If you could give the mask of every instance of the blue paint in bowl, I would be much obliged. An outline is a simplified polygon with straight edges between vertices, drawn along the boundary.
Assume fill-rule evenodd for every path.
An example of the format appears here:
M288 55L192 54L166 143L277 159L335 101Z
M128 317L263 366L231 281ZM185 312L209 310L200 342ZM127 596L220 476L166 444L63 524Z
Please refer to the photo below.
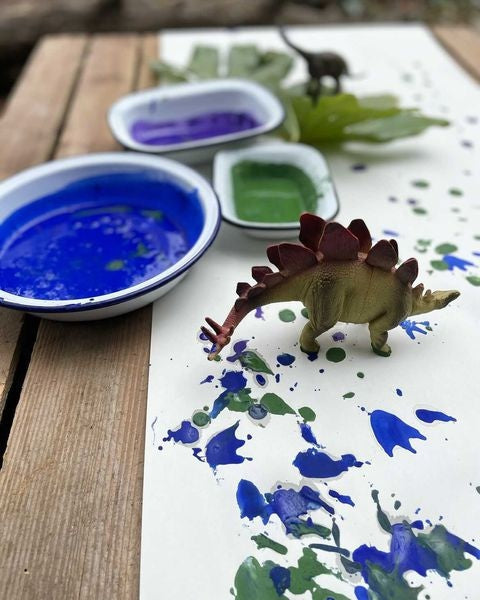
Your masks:
M63 300L108 294L139 284L164 271L183 257L196 242L202 230L203 216L197 192L184 190L171 182L163 181L137 173L118 173L109 175L100 175L76 181L55 192L44 196L16 211L0 225L0 287L5 291L25 297L52 300Z

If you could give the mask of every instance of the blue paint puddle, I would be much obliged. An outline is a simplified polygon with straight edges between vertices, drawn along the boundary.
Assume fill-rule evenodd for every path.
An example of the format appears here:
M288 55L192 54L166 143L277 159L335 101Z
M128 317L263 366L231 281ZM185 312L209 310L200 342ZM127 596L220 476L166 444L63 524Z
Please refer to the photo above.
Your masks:
M354 590L355 594L357 600L369 600L369 597L368 590L362 586L356 586Z
M416 339L414 334L419 333L426 336L427 331L431 330L429 321L423 321L405 320L400 323L401 328L404 329L408 336L412 339Z
M284 366L288 366L294 363L296 359L293 355L287 353L283 353L277 356L277 361L280 365Z
M355 506L355 504L350 496L346 495L343 495L331 489L330 491L329 489L329 495L344 504L347 504L353 507Z
M211 468L215 470L219 465L236 464L240 464L247 460L252 460L237 454L237 450L245 444L245 441L237 438L235 434L239 424L238 420L237 423L213 436L211 440L207 444L205 450L205 456L207 461Z
M219 380L224 390L214 401L210 415L211 419L215 419L226 407L230 401L231 395L237 393L245 388L247 381L243 371L224 371L223 375Z
M300 472L304 477L315 478L324 478L335 477L346 471L352 467L361 467L363 463L358 461L353 454L348 454L342 455L340 459L332 459L329 455L314 448L311 448L306 451L299 453L293 462L293 464Z
M448 266L448 270L453 270L457 268L462 271L466 271L469 266L476 266L471 262L452 255L444 255L442 259Z
M370 416L371 427L377 440L387 454L392 457L395 446L399 446L416 454L416 450L410 445L410 439L415 438L426 441L426 437L420 433L417 429L407 424L396 416L386 411L380 410L374 410Z
M241 340L233 344L233 354L225 359L228 361L233 363L239 359L242 353L246 348L248 343L248 340Z
M315 436L310 426L306 423L301 422L299 425L301 433L303 439L309 443L316 445L314 446L319 446Z
M418 409L415 413L418 419L424 422L428 423L432 423L435 421L449 422L450 421L456 422L455 418L444 413L443 412L424 409Z
M253 404L253 405L249 407L248 412L249 415L252 419L257 420L261 420L265 418L267 416L268 412L266 408L261 404Z
M267 380L264 376L260 374L256 374L255 376L255 380L258 385L262 387L266 386L267 382Z
M270 570L269 575L272 582L279 597L285 592L290 585L291 579L290 571L287 568L277 565Z
M171 440L185 444L189 444L194 443L199 440L200 435L198 429L192 426L191 422L186 420L182 422L180 428L176 430L167 430L167 437L163 438L163 441L166 442Z
M0 287L8 292L26 297L51 300L79 299L104 295L141 283L161 273L177 262L189 251L200 235L203 220L202 211L196 191L187 192L172 184L140 173L113 173L84 179L70 184L54 193L41 197L5 219L0 226Z
M266 526L273 514L277 515L285 527L286 531L296 537L300 537L310 530L313 534L318 526L309 519L301 520L300 516L307 515L309 511L322 509L333 515L335 510L321 498L319 493L308 486L303 486L299 491L281 488L272 493L262 494L252 482L242 479L238 485L236 497L242 518L254 519L260 517Z

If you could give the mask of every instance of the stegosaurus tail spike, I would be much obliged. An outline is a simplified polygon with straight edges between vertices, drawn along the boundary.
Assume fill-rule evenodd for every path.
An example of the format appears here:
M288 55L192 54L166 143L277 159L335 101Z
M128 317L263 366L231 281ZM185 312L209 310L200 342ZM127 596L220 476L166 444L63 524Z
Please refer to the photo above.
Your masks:
M269 261L273 264L280 270L282 270L283 266L281 262L279 251L279 246L277 245L272 245L268 246L266 251Z
M356 219L351 221L351 222L347 229L358 239L359 243L359 252L367 254L372 246L372 241L370 233L365 223L362 219Z
M253 279L257 282L262 282L266 275L273 273L272 269L270 267L266 266L254 266L251 271Z
M395 273L398 278L405 284L411 284L415 280L418 275L418 261L414 258L409 258L397 269Z
M399 255L398 252L398 244L396 240L394 239L390 239L389 241L392 246L394 249L396 253L396 262L398 262Z
M329 222L326 226L318 248L326 260L355 260L358 258L359 246L359 242L356 236L347 229L338 223L334 222Z
M301 245L290 243L283 243L278 246L278 250L282 269L288 275L307 269L317 264L317 259L315 253L311 250Z
M252 286L248 283L244 282L237 282L236 292L238 296L244 296Z
M398 259L398 255L395 249L388 240L379 240L370 250L365 260L365 262L373 267L377 267L386 271L390 271L396 264Z
M314 252L317 252L320 240L323 234L326 223L321 217L310 213L303 213L300 217L300 230L299 239L302 244Z

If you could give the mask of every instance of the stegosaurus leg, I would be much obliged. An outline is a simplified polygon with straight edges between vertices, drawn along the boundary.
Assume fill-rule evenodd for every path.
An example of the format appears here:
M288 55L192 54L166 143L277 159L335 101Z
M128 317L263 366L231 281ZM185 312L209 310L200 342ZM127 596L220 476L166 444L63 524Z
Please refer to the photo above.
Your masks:
M308 353L318 353L320 348L319 344L316 340L316 338L329 329L335 325L335 322L331 324L324 326L314 327L310 320L308 321L304 327L301 334L300 339L300 346L302 351Z
M372 350L377 354L384 357L390 356L391 352L390 346L386 343L388 338L388 330L396 326L399 323L392 323L392 319L388 315L384 314L369 323L369 327Z

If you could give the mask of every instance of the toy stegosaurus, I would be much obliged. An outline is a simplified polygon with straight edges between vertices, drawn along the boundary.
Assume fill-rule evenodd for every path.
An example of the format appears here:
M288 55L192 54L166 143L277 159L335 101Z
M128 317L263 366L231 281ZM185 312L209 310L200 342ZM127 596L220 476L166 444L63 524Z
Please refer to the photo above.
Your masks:
M443 308L459 296L459 291L424 291L423 283L411 288L418 274L418 262L411 257L397 268L398 246L395 240L381 240L373 246L369 230L362 219L353 220L347 228L335 222L326 222L315 214L304 213L300 218L300 240L301 244L283 243L267 247L268 260L279 269L275 273L267 266L254 266L251 273L257 284L240 282L237 286L238 297L222 326L207 317L207 322L214 331L202 326L202 331L214 345L209 355L210 361L227 345L234 330L247 314L258 307L276 302L301 301L307 309L309 319L300 336L300 348L307 353L317 353L319 348L316 338L340 321L350 323L368 323L372 348L378 355L387 356L392 352L387 344L388 332L408 317Z

